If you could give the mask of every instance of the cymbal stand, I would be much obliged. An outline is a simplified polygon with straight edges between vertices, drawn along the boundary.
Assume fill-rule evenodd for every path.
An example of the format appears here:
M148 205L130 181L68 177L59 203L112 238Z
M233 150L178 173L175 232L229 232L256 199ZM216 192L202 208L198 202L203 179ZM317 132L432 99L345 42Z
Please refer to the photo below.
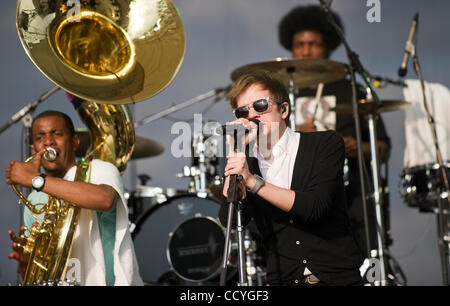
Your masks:
M290 111L289 124L291 129L295 130L296 126L295 118L296 114L295 98L295 94L294 81L293 74L295 71L295 67L290 67L286 69L290 77L289 80L289 93Z
M381 181L380 176L380 166L379 162L377 145L376 140L377 139L376 132L376 125L375 118L376 114L370 113L367 115L368 121L369 130L370 138L370 144L371 160L373 188L373 197L375 206L376 222L377 245L378 247L377 254L380 261L381 285L386 285L386 278L385 247L384 230L383 201L382 203L383 198Z
M322 10L326 13L328 21L335 29L341 40L345 48L349 62L350 75L352 80L352 96L353 114L355 122L356 138L358 153L358 162L361 185L361 193L362 197L365 227L368 258L372 257L370 250L368 224L368 220L365 185L364 182L363 164L364 158L361 147L362 142L359 119L359 112L356 91L355 71L359 74L377 102L378 106L382 106L382 102L374 89L367 72L360 61L358 55L353 51L348 43L342 30L336 23L333 16L330 13L328 6L324 0L319 0ZM380 263L379 267L380 273L380 279L374 281L374 285L387 285L386 272L386 266L384 258L384 244L379 242L378 246L379 250L377 255ZM372 137L377 135L374 129L375 124L372 116L371 149L376 149L371 153L372 164L378 163L376 144L376 138ZM377 201L376 206L379 206L376 213L377 219L377 224L382 224L381 206L379 192L379 188L377 188L375 196ZM374 179L379 185L379 166L372 166ZM384 241L382 232L379 231L382 229L377 226L377 235L380 240Z
M193 176L194 182L194 188L197 195L204 198L207 196L207 176L206 178L207 168L205 150L205 146L202 132L197 134L198 135L194 135L193 144L194 156L198 156L198 166L191 167L191 171L195 169L195 175Z
M431 130L433 142L434 141L436 158L439 166L444 184L443 188L438 188L439 195L438 200L438 214L437 218L438 228L438 241L441 260L443 284L445 286L449 286L449 277L450 243L449 220L449 215L444 213L444 205L447 204L447 214L450 207L450 191L446 168L442 156L438 141L435 122L429 111L426 95L424 81L421 72L420 66L416 52L414 43L410 43L408 47L411 55L412 55L414 68L421 85L424 108L426 112L428 122Z

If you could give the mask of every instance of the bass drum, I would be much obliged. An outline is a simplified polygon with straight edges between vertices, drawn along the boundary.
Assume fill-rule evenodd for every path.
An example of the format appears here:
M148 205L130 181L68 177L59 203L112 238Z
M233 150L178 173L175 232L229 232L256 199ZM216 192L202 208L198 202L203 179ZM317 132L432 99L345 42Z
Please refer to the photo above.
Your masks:
M137 220L132 234L141 276L147 285L186 285L190 283L203 282L216 276L221 265L225 242L225 233L223 227L219 225L217 221L220 203L212 198L201 198L193 194L176 196L150 208Z

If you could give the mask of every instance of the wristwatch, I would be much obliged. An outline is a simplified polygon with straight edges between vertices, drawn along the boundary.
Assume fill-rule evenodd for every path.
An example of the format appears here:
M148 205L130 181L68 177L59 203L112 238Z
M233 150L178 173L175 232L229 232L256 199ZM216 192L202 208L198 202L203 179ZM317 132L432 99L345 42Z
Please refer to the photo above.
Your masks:
M42 173L41 174L37 176L32 179L32 188L38 192L42 190L45 184L45 182L46 174Z
M254 176L255 182L252 188L250 189L247 190L255 195L258 191L264 184L265 183L263 178L258 175L255 174Z

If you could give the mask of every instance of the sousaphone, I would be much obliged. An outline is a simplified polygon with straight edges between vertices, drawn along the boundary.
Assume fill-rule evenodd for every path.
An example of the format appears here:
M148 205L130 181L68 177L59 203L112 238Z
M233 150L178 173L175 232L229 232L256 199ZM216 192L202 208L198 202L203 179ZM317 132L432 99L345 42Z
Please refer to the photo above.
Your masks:
M61 88L77 97L97 103L118 104L126 104L142 101L158 93L168 86L179 70L185 53L185 36L183 26L177 10L171 0L18 0L16 13L17 27L20 40L27 54L44 75Z
M72 101L82 120L88 127L92 140L91 150L79 162L75 181L89 182L89 161L94 158L111 162L123 173L134 148L134 125L127 104L142 101L155 95L168 86L180 68L185 53L185 39L184 30L177 10L171 0L18 0L16 16L19 37L27 54L42 73L58 86L71 94ZM81 208L50 197L43 210L37 211L21 193L17 195L34 214L46 212L42 224L33 224L23 249L30 257L23 285L59 284L64 278L68 259Z

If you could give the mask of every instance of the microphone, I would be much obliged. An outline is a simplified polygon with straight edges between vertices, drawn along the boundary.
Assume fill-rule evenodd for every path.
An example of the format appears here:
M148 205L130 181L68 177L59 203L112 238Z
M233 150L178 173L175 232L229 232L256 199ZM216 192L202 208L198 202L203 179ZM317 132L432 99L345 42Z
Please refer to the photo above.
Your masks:
M223 125L219 127L216 129L216 133L220 134L225 135L227 131L236 131L239 129L244 129L245 132L249 132L252 130L248 128L245 128L241 125L232 125L228 124L230 125ZM257 119L251 118L247 120L249 120L257 125L257 133L259 133L259 125L260 121Z
M401 77L405 76L407 72L407 65L409 57L411 54L411 48L412 42L414 38L418 23L418 13L416 13L411 26L410 33L408 39L406 43L405 49L402 62L400 67L398 71L398 75Z

